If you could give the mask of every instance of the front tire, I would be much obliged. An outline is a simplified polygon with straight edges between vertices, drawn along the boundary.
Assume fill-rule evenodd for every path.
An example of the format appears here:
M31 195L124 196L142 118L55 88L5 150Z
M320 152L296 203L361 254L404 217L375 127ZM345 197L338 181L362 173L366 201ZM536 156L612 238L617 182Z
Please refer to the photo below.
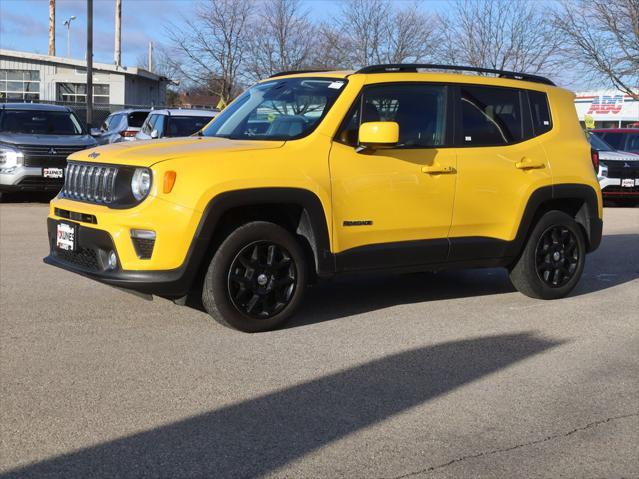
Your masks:
M304 251L295 237L279 225L269 222L255 221L239 227L224 240L212 258L203 283L202 302L207 312L217 321L224 325L246 332L259 332L271 330L281 326L292 316L301 302L307 278L307 268Z
M531 233L520 257L510 271L510 280L517 290L530 297L540 299L556 299L564 297L570 293L579 281L585 265L586 245L585 237L581 226L569 215L560 211L550 211L542 216Z

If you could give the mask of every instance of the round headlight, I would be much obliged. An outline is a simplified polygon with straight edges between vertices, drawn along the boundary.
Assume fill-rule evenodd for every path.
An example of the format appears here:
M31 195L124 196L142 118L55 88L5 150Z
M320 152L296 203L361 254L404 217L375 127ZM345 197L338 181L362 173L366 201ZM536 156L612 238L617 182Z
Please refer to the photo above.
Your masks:
M145 168L137 168L134 173L132 177L131 185L132 193L135 199L139 201L143 200L148 194L150 190L151 186L152 179L151 175L151 171Z

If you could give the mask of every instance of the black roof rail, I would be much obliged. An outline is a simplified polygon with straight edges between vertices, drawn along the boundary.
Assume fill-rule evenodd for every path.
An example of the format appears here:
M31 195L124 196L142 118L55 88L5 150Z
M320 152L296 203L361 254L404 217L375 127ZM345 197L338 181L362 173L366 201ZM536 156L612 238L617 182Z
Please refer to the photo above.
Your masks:
M417 72L418 69L465 71L494 74L500 77L539 83L555 86L553 82L547 78L538 75L501 70L477 67L452 65L430 64L416 64L384 64L367 66L356 71L355 73L370 73Z
M318 73L331 71L333 70L320 69L316 70L313 69L309 70L304 70L286 71L278 72L269 76L269 78L273 78L288 75L306 73Z

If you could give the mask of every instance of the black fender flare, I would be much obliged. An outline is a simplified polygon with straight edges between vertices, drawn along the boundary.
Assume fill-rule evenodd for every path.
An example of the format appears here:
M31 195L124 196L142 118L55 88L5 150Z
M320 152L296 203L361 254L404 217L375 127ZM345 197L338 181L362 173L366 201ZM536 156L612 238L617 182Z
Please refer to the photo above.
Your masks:
M534 226L539 212L545 203L563 199L574 199L583 201L583 205L576 214L575 219L585 229L589 253L599 248L602 236L603 223L598 214L598 197L596 191L591 186L583 184L557 184L539 188L532 193L527 202L515 239L510 243L506 256L518 257L524 246L530 232Z
M199 249L210 244L220 220L225 213L234 208L245 206L288 204L293 204L302 208L302 213L297 226L297 233L307 239L313 252L317 274L321 276L329 276L335 272L335 260L330 248L330 242L328 226L325 212L321 201L317 195L309 190L290 187L263 187L228 191L215 196L208 203L204 211L196 232L194 240L197 244ZM195 260L199 263L203 257L203 253Z

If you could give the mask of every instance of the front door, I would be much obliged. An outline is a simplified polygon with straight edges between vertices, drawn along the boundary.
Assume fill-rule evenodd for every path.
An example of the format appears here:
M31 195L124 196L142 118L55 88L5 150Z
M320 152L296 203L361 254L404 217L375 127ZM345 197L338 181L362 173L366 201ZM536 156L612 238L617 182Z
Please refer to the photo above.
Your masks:
M349 270L415 266L444 261L448 253L448 234L451 224L456 178L456 155L454 149L445 148L452 140L452 133L448 127L447 118L449 88L443 85L418 83L392 84L371 84L364 91L352 109L331 148L330 167L332 185L334 250L337 254L337 265L339 270ZM394 148L357 151L357 132L360 124L371 121L393 121L399 123L400 143Z

